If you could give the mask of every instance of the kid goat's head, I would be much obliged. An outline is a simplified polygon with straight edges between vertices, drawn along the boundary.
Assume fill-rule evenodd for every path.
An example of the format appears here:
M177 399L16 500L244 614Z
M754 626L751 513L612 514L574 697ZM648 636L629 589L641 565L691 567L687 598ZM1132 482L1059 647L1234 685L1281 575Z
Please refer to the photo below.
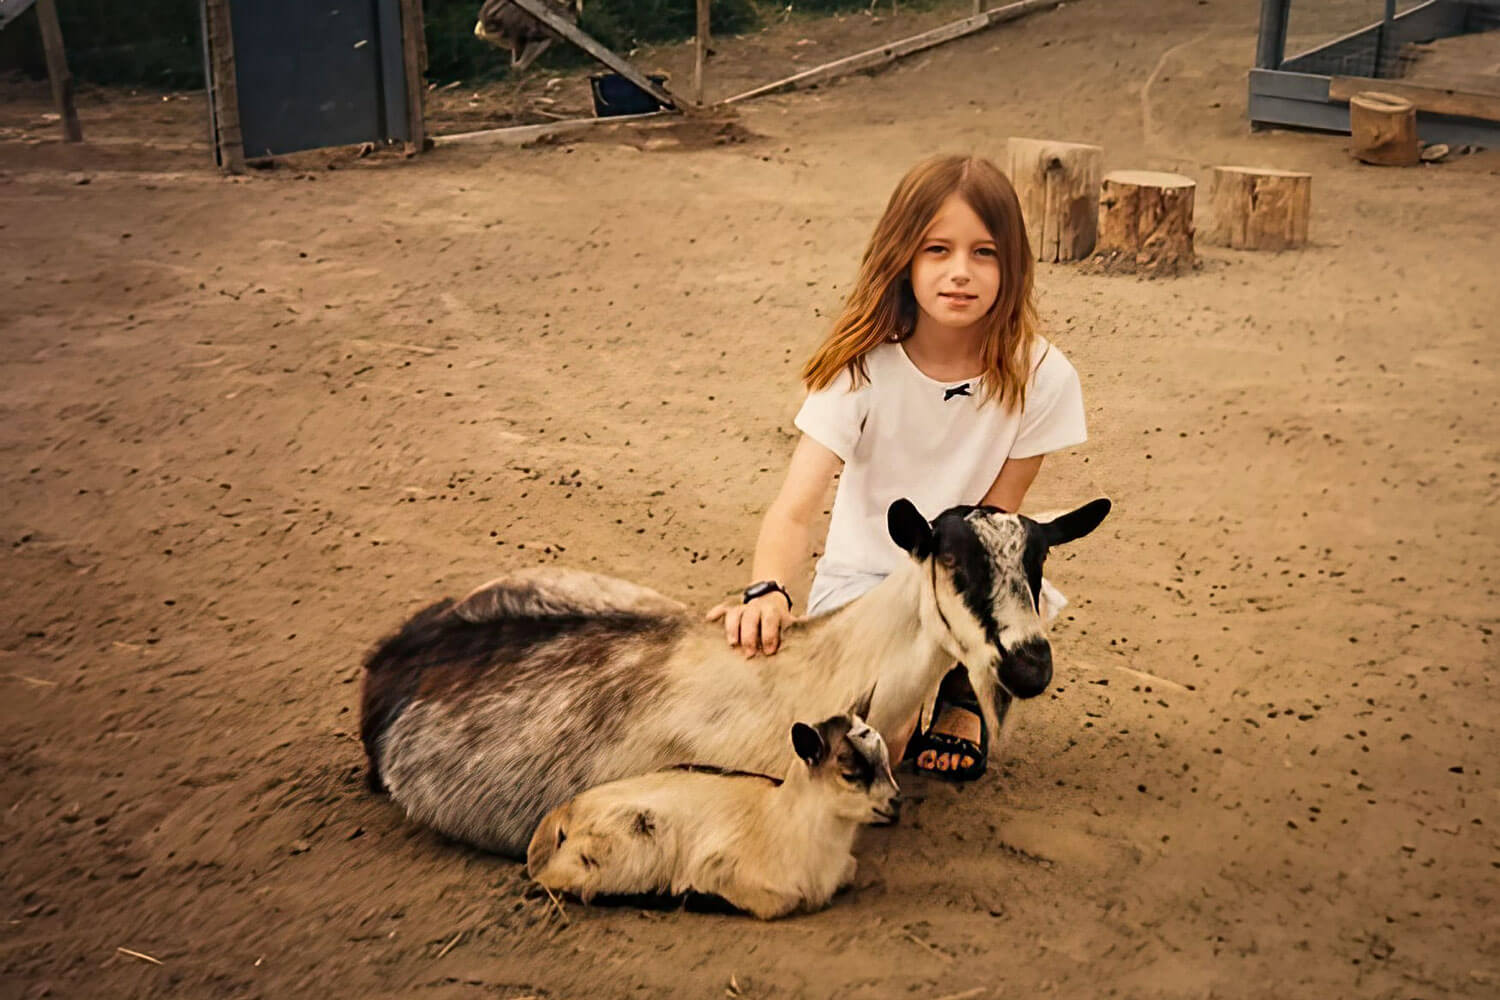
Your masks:
M988 507L961 506L948 509L929 524L911 502L902 498L888 509L888 529L893 540L920 564L926 576L923 624L943 636L947 651L965 665L992 727L997 723L1003 694L1028 699L1045 691L1052 677L1051 652L1038 607L1043 563L1050 548L1087 535L1099 525L1110 510L1110 500L1098 499L1046 522Z
M796 754L808 768L811 780L824 783L832 790L838 814L845 819L864 824L888 825L895 822L899 813L899 790L891 772L887 747L880 734L864 722L859 712L852 711L813 725L798 722L792 726L791 737Z

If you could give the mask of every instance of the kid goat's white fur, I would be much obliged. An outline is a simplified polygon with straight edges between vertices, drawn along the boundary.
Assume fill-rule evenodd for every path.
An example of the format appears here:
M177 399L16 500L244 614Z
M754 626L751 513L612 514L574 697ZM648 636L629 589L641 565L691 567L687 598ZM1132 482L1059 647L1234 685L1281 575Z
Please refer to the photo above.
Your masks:
M417 614L367 658L361 727L373 787L386 789L411 817L457 839L517 857L523 852L545 813L588 787L684 762L767 773L783 766L785 733L798 718L824 718L844 711L873 688L868 723L888 739L909 720L955 662L964 664L991 732L996 732L1013 698L1036 697L1051 683L1051 656L1036 603L1047 548L1087 535L1107 514L1110 502L1100 499L1045 523L981 506L953 508L929 523L904 499L889 509L890 537L912 557L903 568L850 605L792 628L776 658L747 660L682 606L636 584L586 573L543 569L498 579L458 602L442 601Z
M610 782L584 792L546 815L530 842L527 859L530 876L546 888L577 894L587 903L594 895L698 892L716 895L764 920L826 906L835 892L851 882L857 866L851 847L860 824L894 822L899 801L884 741L855 714L831 717L815 727L797 722L790 733L796 753L784 781L763 775L686 766Z

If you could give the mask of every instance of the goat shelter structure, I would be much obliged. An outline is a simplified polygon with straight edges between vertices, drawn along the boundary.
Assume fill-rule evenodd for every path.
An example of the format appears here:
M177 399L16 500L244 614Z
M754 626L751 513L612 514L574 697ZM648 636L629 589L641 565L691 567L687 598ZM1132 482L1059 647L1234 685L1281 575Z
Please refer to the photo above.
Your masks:
M400 141L417 150L423 145L422 84L423 33L420 0L201 0L209 104L216 158L223 168L236 171L246 158L264 157L327 146Z
M1500 0L1427 0L1398 11L1397 0L1369 0L1364 26L1287 59L1288 22L1299 8L1317 6L1308 0L1262 0L1256 64L1249 77L1249 117L1254 125L1286 125L1338 132L1350 132L1349 99L1359 92L1379 91L1407 99L1417 108L1417 128L1422 141L1500 147Z

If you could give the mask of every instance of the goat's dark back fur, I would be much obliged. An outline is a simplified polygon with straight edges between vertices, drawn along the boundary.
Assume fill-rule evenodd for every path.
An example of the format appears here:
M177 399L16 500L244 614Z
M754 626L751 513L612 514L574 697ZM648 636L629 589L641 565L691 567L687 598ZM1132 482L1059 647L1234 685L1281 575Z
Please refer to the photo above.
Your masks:
M665 640L678 626L672 619L648 613L583 611L549 595L528 595L497 588L478 593L462 602L444 598L419 612L378 645L365 660L361 734L369 763L368 782L374 791L384 791L380 740L414 698L461 701L468 696L518 694L528 686L539 690L555 682L557 674L603 662L621 639L655 637ZM606 714L626 712L633 697L646 693L638 686L627 683L611 685L603 678L599 698L582 707L593 717L576 720L599 729L608 728ZM566 659L545 654L565 639Z

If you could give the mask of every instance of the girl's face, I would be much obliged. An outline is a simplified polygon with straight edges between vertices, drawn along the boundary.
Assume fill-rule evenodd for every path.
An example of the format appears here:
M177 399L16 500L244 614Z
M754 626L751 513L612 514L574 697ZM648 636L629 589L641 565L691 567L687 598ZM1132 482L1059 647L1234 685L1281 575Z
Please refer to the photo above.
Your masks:
M910 269L910 280L917 304L925 316L944 327L958 329L971 327L986 315L997 299L1000 281L1000 269L996 242L980 218L963 198L955 193L944 201L926 231Z

